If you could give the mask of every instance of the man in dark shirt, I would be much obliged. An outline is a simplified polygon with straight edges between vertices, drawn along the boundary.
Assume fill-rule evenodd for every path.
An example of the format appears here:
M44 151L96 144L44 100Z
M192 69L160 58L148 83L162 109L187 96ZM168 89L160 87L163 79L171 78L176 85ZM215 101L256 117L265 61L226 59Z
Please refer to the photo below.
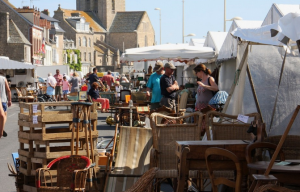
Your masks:
M163 97L162 98L160 102L161 106L165 106L171 108L176 111L175 98L176 92L179 88L178 84L173 75L174 71L176 68L173 64L169 63L164 64L165 74L161 77L160 81L161 93Z
M97 75L97 68L93 68L93 73L88 76L90 77L86 80L89 80L90 86L91 84L91 87L94 82L98 82L99 80L98 76Z

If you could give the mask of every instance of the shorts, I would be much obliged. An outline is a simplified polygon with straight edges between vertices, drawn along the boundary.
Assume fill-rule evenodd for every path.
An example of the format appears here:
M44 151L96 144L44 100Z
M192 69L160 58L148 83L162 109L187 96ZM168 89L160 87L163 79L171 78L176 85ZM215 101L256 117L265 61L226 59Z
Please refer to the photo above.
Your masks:
M62 89L62 87L60 86L56 86L55 89L55 95L61 95Z
M67 93L70 91L66 90L63 90L63 95L69 94Z
M2 102L2 106L5 113L7 110L7 103L6 102Z
M46 94L52 96L50 95L54 95L54 88L53 88L49 86L48 85Z

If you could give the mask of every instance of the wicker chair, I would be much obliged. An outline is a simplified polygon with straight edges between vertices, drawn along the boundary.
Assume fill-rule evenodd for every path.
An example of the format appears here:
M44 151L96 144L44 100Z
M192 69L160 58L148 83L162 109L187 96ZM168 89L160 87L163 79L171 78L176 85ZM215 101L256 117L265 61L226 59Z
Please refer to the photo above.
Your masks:
M206 163L208 171L212 185L213 192L218 192L218 190L217 186L221 184L223 184L232 188L235 188L235 192L239 192L240 191L241 183L241 178L242 174L240 161L239 160L237 156L233 153L227 150L219 148L211 147L213 148L208 148L205 152ZM231 180L224 178L219 178L221 177L216 178L214 172L213 168L212 170L212 165L211 156L220 156L225 157L231 159L234 163L236 167L236 180L235 182Z
M177 158L175 154L176 146L175 141L185 141L200 140L200 128L202 121L203 114L197 112L185 116L177 117L172 117L164 115L157 113L153 113L150 117L153 136L153 148L150 155L150 167L158 167L159 169L156 175L157 182L156 189L158 192L160 188L160 182L168 178L172 179L176 179L178 175L177 167L178 163ZM198 178L198 171L189 171L190 178ZM167 120L168 124L162 124L157 120L162 118ZM191 118L194 118L194 123L185 123L190 121Z
M300 159L300 136L296 135L287 135L287 136L283 145L281 149L283 152L285 156L285 159L290 159L288 160L296 159ZM276 145L278 144L282 136L280 135L276 136L271 136L264 139L265 142L269 142L272 143Z
M247 131L251 124L249 123L244 123L238 120L237 121L237 116L230 115L213 111L211 111L206 114L206 128L207 139L210 140L252 140L251 134L247 133ZM261 116L257 113L253 113L251 114L247 114L250 118L254 118L254 120L259 120ZM219 118L219 119L218 123L213 121L214 117ZM211 129L212 134L211 136L210 131Z
M143 174L143 176L136 181L132 187L131 187L127 190L124 192L142 192L146 191L148 192L152 191L152 183L151 183L154 179L158 168L154 167L153 167Z
M91 160L84 156L72 155L66 155L68 156L63 156L52 161L47 165L47 168L40 168L36 170L36 187L38 192L42 192L57 191L55 192L84 191L85 189L86 181L88 169L90 168L91 164ZM56 186L53 186L52 177L50 170L55 165L57 168L57 181ZM51 186L47 185L46 180L47 175L50 176Z

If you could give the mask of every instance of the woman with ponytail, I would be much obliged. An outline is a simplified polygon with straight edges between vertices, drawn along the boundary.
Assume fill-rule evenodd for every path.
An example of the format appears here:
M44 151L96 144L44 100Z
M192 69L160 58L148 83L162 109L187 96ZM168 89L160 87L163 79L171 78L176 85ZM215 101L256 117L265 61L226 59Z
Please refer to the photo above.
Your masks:
M193 69L197 77L197 82L198 86L197 90L196 103L195 110L199 110L199 111L204 108L207 107L210 100L214 95L213 92L218 91L218 87L216 83L215 84L215 80L211 75L211 70L207 68L204 64L199 64Z

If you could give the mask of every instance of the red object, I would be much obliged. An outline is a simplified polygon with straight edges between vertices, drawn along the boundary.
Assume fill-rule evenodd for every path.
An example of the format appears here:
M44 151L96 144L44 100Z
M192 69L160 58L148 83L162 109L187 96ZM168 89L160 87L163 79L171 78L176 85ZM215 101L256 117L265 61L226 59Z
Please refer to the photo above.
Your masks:
M85 85L81 87L81 91L87 91L88 87Z

